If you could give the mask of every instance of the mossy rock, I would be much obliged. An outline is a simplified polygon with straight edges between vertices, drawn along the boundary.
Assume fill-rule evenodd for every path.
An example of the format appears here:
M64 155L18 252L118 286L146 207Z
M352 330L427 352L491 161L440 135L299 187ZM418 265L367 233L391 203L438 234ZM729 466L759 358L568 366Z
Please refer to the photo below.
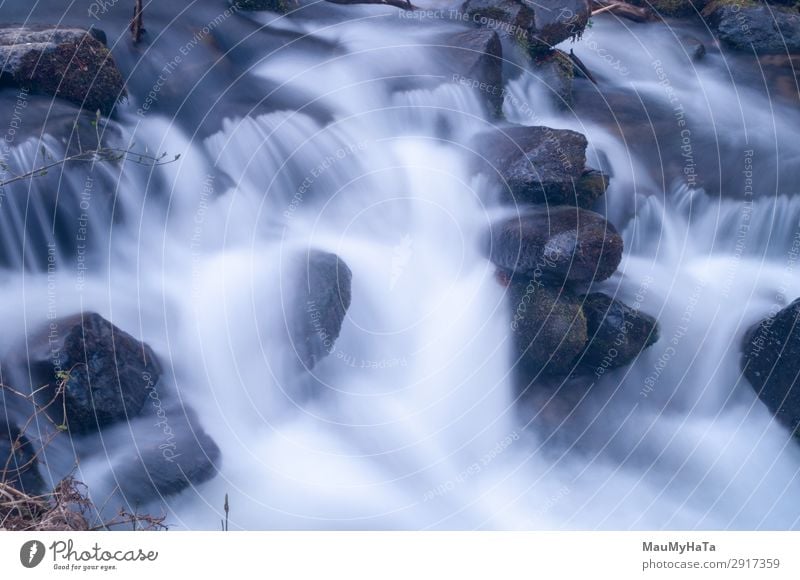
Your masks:
M662 16L688 16L699 12L708 4L707 0L631 0L631 3L637 6L649 8L656 11Z
M71 101L91 111L99 110L106 115L111 113L118 100L126 95L124 79L119 71L109 50L97 39L98 35L79 28L62 29L43 27L10 27L0 28L0 61L4 62L2 79L4 83L24 87L34 92L48 94Z
M587 327L589 339L585 349L580 358L581 367L599 377L608 370L629 365L646 349L659 340L659 326L654 318L603 293L592 293L582 297L582 310L587 320Z
M732 49L759 54L783 54L800 52L800 13L794 8L756 3L751 1L739 2L735 0L715 0L703 9L702 16L721 41Z
M283 14L289 11L289 0L232 0L231 5L238 9L249 11L270 11Z
M576 183L576 193L577 205L583 208L590 209L598 199L604 195L609 185L609 176L601 171L593 169L586 169L583 174Z
M510 284L508 293L512 314L511 326L514 340L513 361L516 371L527 382L543 376L566 376L572 372L575 360L585 347L588 338L586 318L581 308L581 299L568 290L542 284L541 280L534 279L524 280L517 279Z
M567 54L560 50L555 49L546 53L540 54L534 54L531 65L533 72L552 94L553 100L557 107L564 109L570 109L573 104L573 97L574 63Z

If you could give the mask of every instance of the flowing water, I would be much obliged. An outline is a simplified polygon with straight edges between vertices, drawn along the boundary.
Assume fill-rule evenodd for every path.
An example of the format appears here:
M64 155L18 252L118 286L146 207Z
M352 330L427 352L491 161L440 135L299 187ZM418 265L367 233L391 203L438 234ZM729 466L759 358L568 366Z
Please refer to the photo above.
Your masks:
M627 249L619 272L598 287L659 318L662 338L631 366L604 374L552 431L538 428L543 418L517 399L512 380L509 315L504 293L477 242L498 211L493 190L472 170L471 137L490 127L477 93L435 75L437 33L460 28L451 21L428 26L398 16L395 9L319 6L313 16L231 15L206 34L203 28L224 10L222 3L198 2L186 9L155 7L147 14L151 48L131 49L123 31L130 7L113 6L97 25L106 30L120 66L130 73L131 98L120 117L102 126L109 140L182 157L156 170L137 165L77 167L7 188L2 235L6 248L17 248L2 276L3 353L13 352L25 334L51 317L92 309L151 345L166 364L161 396L192 408L223 453L217 477L166 501L169 524L179 528L218 528L225 494L230 497L232 529L307 529L798 528L800 451L759 402L739 373L739 343L749 325L800 295L795 267L800 245L797 165L799 113L757 76L731 74L755 65L712 49L699 64L689 60L682 37L703 32L676 23L637 25L599 16L580 42L570 46L598 79L598 88L578 80L573 110L552 106L548 88L510 59L505 115L512 122L578 129L590 139L589 162L614 176L601 208L624 234ZM286 253L311 245L339 254L353 271L352 304L333 352L308 375L282 365L286 303L292 292L279 277ZM56 239L53 250L32 243L56 218L43 200L52 190L74 198L86 215L57 214L73 229L88 221L91 256L80 262ZM76 469L100 504L110 494L109 465L125 460L124 435L114 431ZM23 165L41 154L38 119L28 112L11 152ZM50 452L48 481L57 481L73 465L70 446ZM186 51L185 59L148 103L147 96L166 62ZM71 6L63 21L87 26L86 7ZM6 3L10 20L25 21L29 8ZM48 136L45 150L57 157L70 145ZM43 113L56 136L60 118L52 107ZM17 92L6 88L0 96L12 108ZM619 110L619 94L641 111ZM44 7L32 19L47 20Z

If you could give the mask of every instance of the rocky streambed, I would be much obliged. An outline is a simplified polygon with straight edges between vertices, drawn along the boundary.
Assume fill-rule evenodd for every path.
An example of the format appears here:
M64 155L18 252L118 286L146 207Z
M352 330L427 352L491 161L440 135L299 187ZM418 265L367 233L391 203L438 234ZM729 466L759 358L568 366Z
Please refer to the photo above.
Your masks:
M420 502L377 494L346 515L335 497L315 497L328 478L317 458L392 457L378 468L328 466L346 496L365 481L413 480L405 490L449 489L431 480L469 486L469 477L443 475L439 463L462 462L508 430L525 432L529 450L573 428L571 448L599 423L628 420L596 411L624 395L623 409L650 399L667 367L690 371L695 359L677 359L693 317L707 280L678 317L645 297L660 274L642 264L679 244L668 211L686 217L686 236L697 236L691 212L709 201L745 204L732 228L713 230L729 242L769 211L763 201L795 193L791 146L776 157L757 138L747 145L744 170L732 171L736 137L714 138L666 61L663 31L673 33L689 75L717 75L722 62L745 79L757 65L765 80L759 88L780 109L797 105L797 79L792 73L800 22L796 8L779 2L626 2L475 0L443 8L394 3L209 2L186 14L164 6L148 8L146 32L137 44L128 35L129 14L109 5L100 19L70 7L62 26L12 10L0 29L1 93L9 113L3 156L3 261L14 324L3 345L3 416L0 427L3 484L31 496L45 494L77 468L91 486L127 505L177 505L230 487L241 502L294 515L242 523L243 527L312 527L306 517L334 526L375 516L374 525L390 527L474 526L478 520L449 520L462 503L456 494L423 493ZM733 357L720 355L728 393L749 392L791 437L798 428L796 297L785 283L776 308L752 312L743 306ZM596 29L623 20L649 54L646 67L634 68ZM665 379L658 394L669 399L656 415L668 415L682 380ZM409 521L381 519L383 503L408 506ZM205 512L196 505L175 512L182 525L195 526ZM623 465L639 445L603 459ZM762 253L792 237L777 229ZM420 433L448 432L448 441L430 444ZM276 494L277 507L258 497L261 486ZM455 410L426 416L443 399ZM309 515L296 505L298 497L313 498ZM517 527L519 521L499 518L489 527ZM644 434L641 453L659 454ZM747 190L747 171L763 176ZM298 428L310 415L323 426ZM64 525L87 529L86 517Z

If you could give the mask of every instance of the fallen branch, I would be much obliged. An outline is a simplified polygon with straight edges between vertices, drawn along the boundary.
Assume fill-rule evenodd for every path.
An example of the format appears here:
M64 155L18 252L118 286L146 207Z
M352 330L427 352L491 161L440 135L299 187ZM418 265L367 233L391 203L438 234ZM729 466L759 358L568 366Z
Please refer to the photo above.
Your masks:
M392 6L409 11L418 10L418 8L409 1L411 0L326 0L335 4L347 5L354 4L376 4Z
M593 10L591 14L593 16L607 11L624 18L640 23L650 21L655 19L654 13L649 9L645 7L636 6L620 0L592 0Z
M142 35L145 31L143 23L143 11L142 0L136 0L134 10L134 15L129 28L132 35L134 44L138 44L141 40Z
M98 146L90 149L83 149L80 140L79 133L75 132L78 139L78 152L60 159L54 159L42 148L43 161L51 160L50 162L20 174L16 174L5 161L0 160L0 176L12 176L5 179L0 179L0 188L16 182L46 175L50 169L71 162L85 162L94 163L102 161L114 161L127 160L149 167L155 167L175 162L180 158L180 154L168 157L167 153L154 155L147 152L137 152L133 150L133 142L127 147L109 147L101 145L101 138L99 127L101 120L100 111L97 111L95 118L92 123L95 129Z
M27 429L37 417L44 417L55 427L54 436L63 429L47 415L47 408L59 400L65 382L68 378L68 372L59 381L59 385L53 397L43 405L36 404L37 395L50 387L46 384L27 395L0 383L0 389L11 395L20 397L33 405L33 411L12 444L10 457L6 460L0 459L0 464L6 465L0 473L0 530L33 531L68 531L105 530L131 524L134 530L148 530L167 529L164 515L156 516L148 514L131 513L124 509L119 509L115 517L106 520L101 516L106 504L98 509L89 497L87 486L70 475L60 481L51 492L40 495L32 495L18 488L8 477L14 454ZM33 458L22 466L15 465L13 476L31 468L36 469L35 463L41 451L53 441L52 435L40 440L40 448L34 453Z

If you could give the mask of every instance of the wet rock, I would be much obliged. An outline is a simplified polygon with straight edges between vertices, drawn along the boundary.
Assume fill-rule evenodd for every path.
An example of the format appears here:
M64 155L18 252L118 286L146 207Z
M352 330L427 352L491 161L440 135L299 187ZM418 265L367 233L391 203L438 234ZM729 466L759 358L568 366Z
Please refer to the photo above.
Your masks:
M290 338L294 352L304 367L310 369L332 351L335 342L338 337L347 311L351 302L351 285L352 273L344 261L334 254L312 249L292 267L296 269L291 278L297 281L295 285L297 293L292 305L293 310L288 313L291 332Z
M743 339L743 354L741 363L744 375L753 387L760 399L781 423L786 425L795 435L800 424L800 298L775 314L757 323L748 330Z
M567 54L559 50L553 50L533 57L532 70L537 79L552 93L553 100L557 107L564 109L570 109L573 104L572 88L574 77L574 63Z
M444 48L439 49L443 63L446 68L445 74L459 84L473 88L480 99L485 102L489 113L495 116L501 115L504 100L502 66L503 62L502 47L499 36L493 30L469 30L462 32L448 35L440 41Z
M525 383L545 375L568 375L571 371L576 357L583 349L587 340L587 326L579 297L565 289L551 288L536 280L514 281L509 286L508 295L512 311L511 327L514 341L514 360L515 370Z
M27 437L21 432L17 426L9 424L4 419L0 419L0 481L28 495L41 495L45 490L45 484L38 470L38 462L34 447Z
M582 309L587 322L588 341L580 359L580 366L600 377L607 370L631 364L643 350L654 344L659 338L658 324L654 318L602 293L592 293L582 297Z
M159 408L157 420L141 421L133 426L134 444L127 446L128 450L118 456L112 467L112 477L119 484L120 492L129 504L135 505L177 494L189 488L209 480L217 474L221 464L221 452L216 443L199 425L193 411L184 405L173 403Z
M608 187L610 179L608 175L601 171L592 169L586 169L576 183L576 191L578 195L577 202L578 207L586 208L587 209L592 207L596 201L604 195Z
M551 208L541 207L525 208L518 216L493 225L490 232L488 254L490 259L501 268L553 284L565 282L584 282L605 280L615 272L621 260L623 241L616 229L599 214L574 207L560 206Z
M729 46L737 50L754 51L761 54L800 52L800 13L790 8L782 6L768 6L748 0L718 0L709 4L702 12L703 17L716 32L719 39Z
M515 0L467 0L462 6L462 11L470 21L484 27L495 30L514 39L518 44L522 44L532 53L546 52L552 47L566 39L579 37L587 24L590 13L589 0L548 0L533 2L523 2Z
M590 207L601 193L596 174L586 174L591 171L585 167L587 140L583 135L575 131L554 129L541 126L514 126L478 135L474 147L482 154L481 166L488 175L500 181L503 201L507 203L523 204L574 205L581 207Z
M286 13L289 7L288 0L232 0L231 5L235 8L247 11L270 11L280 13Z
M537 31L535 39L547 46L551 47L569 39L580 38L588 22L591 12L590 2L586 0L535 0L527 3L535 9ZM536 43L531 43L530 48L535 51L537 47Z
M533 6L518 0L468 0L462 4L462 11L470 21L483 27L488 28L521 41L525 41L537 31Z
M0 76L0 84L24 87L32 91L60 97L80 105L90 111L99 110L106 115L110 114L118 100L126 95L124 81L109 51L97 37L103 38L100 34L78 28L59 28L48 26L0 27L0 60L3 64Z
M134 417L140 412L148 395L148 386L158 381L161 369L155 354L147 344L137 340L96 313L87 313L53 321L29 342L29 363L32 385L48 385L47 399L57 397L55 403L48 407L48 413L57 424L64 424L73 434L85 434ZM63 384L63 393L57 392Z
M693 61L700 61L705 57L707 50L704 44L699 40L693 37L691 37L686 39L682 42L684 49L691 59Z
M759 69L763 74L765 86L769 87L770 94L790 101L792 105L797 105L800 100L800 92L798 91L796 70L800 69L800 54L784 55L764 55L759 57Z

